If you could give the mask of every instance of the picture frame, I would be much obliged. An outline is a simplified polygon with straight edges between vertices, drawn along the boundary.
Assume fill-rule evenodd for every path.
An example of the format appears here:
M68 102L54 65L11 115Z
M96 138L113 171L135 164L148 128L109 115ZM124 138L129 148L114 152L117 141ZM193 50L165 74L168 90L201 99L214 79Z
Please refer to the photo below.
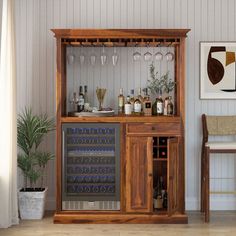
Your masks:
M200 99L236 99L236 42L200 42Z

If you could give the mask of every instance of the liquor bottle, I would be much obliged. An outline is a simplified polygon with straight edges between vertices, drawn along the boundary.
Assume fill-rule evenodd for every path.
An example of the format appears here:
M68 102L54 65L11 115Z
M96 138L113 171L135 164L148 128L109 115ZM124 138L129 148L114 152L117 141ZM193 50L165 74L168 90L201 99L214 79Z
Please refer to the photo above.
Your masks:
M130 96L128 95L126 99L125 108L125 115L131 115L132 113L132 106L130 100Z
M164 110L163 114L166 115L167 115L167 106L169 101L169 97L166 97L164 101Z
M78 108L78 112L82 112L84 109L84 99L83 88L81 85L79 88L79 95Z
M84 87L84 103L88 103L88 90L87 92L88 87L86 84Z
M140 100L141 104L141 113L143 110L143 105L144 99L142 95L141 96L142 91L140 87L139 89L138 98Z
M118 97L118 114L123 114L124 112L124 101L125 99L123 94L123 90L124 89L120 88L120 93Z
M160 179L158 178L157 184L155 188L154 187L153 196L154 208L159 209L160 209L164 206L161 205L163 205L162 196L160 184Z
M167 110L167 115L169 116L173 115L173 107L172 98L170 95L168 99Z
M152 106L152 115L157 115L157 102L158 98L157 97Z
M78 98L75 91L74 93L73 91L72 99L71 97L70 103L72 106L72 111L75 112L77 110Z
M135 102L134 93L134 89L131 89L130 94L130 100L132 112L133 114L134 108L134 100Z
M163 101L161 96L160 95L157 99L157 115L163 115Z
M84 87L84 111L88 112L90 108L90 105L88 99L88 87L86 84Z
M166 209L167 209L168 205L168 198L167 191L165 191L163 198L163 208Z
M140 97L137 97L134 102L134 114L137 115L141 115L142 109L142 104L139 98Z
M148 89L146 88L145 87L144 92L145 96L144 94L143 111L144 115L152 115L152 106L149 95L148 94Z

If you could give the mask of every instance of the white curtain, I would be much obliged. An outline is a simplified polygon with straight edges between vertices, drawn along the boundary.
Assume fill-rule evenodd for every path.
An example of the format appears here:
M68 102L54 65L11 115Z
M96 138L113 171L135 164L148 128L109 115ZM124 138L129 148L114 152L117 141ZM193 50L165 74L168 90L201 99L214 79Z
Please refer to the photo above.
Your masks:
M18 223L17 191L17 138L16 134L17 130L16 121L16 76L15 53L15 43L14 20L14 0L2 0L2 25L1 34L0 79L0 152L0 228L5 228Z

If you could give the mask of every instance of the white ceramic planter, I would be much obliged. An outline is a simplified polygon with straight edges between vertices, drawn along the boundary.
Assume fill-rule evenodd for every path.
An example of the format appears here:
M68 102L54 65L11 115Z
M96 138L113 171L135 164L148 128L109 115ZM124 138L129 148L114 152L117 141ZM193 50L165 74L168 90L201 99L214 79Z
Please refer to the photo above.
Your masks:
M44 215L45 205L46 200L46 196L48 188L44 188L46 189L44 191L34 192L18 192L18 198L20 217L22 219L42 219Z

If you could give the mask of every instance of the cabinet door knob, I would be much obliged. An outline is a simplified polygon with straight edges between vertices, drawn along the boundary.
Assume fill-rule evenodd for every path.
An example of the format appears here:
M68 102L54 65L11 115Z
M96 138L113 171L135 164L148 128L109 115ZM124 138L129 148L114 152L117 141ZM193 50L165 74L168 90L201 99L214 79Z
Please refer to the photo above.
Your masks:
M149 173L148 176L151 177L152 177L152 173Z
M153 130L155 130L155 127L150 128Z

